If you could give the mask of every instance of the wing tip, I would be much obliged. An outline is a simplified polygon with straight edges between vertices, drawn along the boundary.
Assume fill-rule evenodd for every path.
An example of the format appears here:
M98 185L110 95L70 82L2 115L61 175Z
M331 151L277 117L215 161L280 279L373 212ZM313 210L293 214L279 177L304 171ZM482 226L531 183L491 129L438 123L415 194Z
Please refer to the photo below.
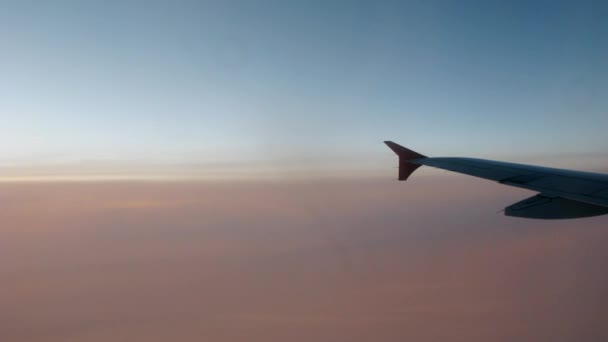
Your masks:
M411 150L404 147L392 141L384 141L385 144L394 152L398 155L399 159L399 171L398 180L403 181L407 180L408 178L420 165L408 162L410 160L428 158L423 155Z
M400 159L402 158L406 160L427 158L427 157L419 153L402 146L392 141L384 141L385 144L394 152L398 155Z

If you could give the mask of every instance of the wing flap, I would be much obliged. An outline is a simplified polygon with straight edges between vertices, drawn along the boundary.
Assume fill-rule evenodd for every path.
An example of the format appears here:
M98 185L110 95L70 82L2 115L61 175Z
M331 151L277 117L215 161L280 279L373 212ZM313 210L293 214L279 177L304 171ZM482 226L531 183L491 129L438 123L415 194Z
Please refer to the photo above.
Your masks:
M540 219L567 219L587 217L602 215L608 213L608 208L591 204L558 197L549 196L544 194L539 194L516 203L506 208L505 209L505 215L514 217Z
M602 183L591 180L580 179L555 175L539 175L538 177L526 182L516 182L520 186L524 185L528 187L568 193L581 194L587 195L592 194L605 187ZM502 181L503 184L509 185L513 182L509 179Z

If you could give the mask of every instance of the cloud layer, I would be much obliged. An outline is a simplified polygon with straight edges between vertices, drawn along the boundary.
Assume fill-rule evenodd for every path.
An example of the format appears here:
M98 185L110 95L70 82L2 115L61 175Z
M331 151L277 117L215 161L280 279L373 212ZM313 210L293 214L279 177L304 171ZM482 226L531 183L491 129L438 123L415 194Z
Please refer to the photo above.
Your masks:
M606 217L567 221L531 221L504 217L496 211L532 193L453 175L419 177L406 184L390 181L337 182L331 181L211 183L71 183L2 184L0 190L0 274L4 284L0 297L0 336L7 341L231 341L472 341L605 340L608 336L605 319L608 282L604 265L608 257Z

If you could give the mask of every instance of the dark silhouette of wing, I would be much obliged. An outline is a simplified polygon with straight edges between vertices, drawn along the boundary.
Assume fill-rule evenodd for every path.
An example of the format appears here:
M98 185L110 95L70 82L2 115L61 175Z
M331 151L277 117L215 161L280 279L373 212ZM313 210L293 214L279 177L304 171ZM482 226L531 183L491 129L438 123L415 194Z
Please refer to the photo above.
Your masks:
M427 157L390 141L385 142L399 157L399 180L406 180L412 172L422 165L429 166L490 180L503 184L527 189L540 192L540 194L506 208L504 215L529 218L550 219L577 218L600 215L608 213L608 175L604 174L560 169L480 159L456 157Z

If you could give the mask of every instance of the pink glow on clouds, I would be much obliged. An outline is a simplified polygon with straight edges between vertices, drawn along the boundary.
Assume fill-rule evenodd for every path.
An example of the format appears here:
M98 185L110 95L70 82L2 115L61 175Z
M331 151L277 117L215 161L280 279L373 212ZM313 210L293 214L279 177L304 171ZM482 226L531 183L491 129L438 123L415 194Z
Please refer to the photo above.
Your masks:
M531 193L461 176L414 178L406 184L394 181L266 183L69 183L3 184L0 188L0 274L2 278L0 336L7 341L196 341L438 341L539 341L600 341L608 338L605 316L608 299L606 269L608 235L607 217L555 222L522 220L505 217L495 212Z

